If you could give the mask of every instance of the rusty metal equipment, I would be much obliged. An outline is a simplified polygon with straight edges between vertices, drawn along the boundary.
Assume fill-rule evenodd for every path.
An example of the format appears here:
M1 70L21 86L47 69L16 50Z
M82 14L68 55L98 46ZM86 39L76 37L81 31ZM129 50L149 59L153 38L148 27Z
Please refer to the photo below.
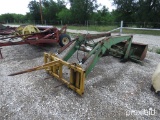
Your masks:
M49 28L47 28L42 31L41 31L35 26L31 25L23 26L23 25L17 28L16 29L14 35L10 36L1 36L0 39L0 47L5 46L17 45L28 44L36 45L40 44L49 43L59 43L59 45L63 47L65 45L69 43L71 39L69 35L66 34L66 32L67 26L63 26L59 31L59 29L55 27ZM20 38L19 42L18 40L17 42L17 38Z
M147 52L148 45L144 44L134 43L132 41L133 36L110 36L110 32L105 34L89 35L90 34L85 35L81 35L80 37L75 38L75 41L70 42L70 43L59 50L57 54L57 55L54 54L48 53L44 53L44 64L40 66L30 69L16 73L10 74L10 76L12 76L25 73L34 71L44 69L49 73L56 78L61 81L74 91L78 93L79 95L83 95L84 91L85 78L86 78L101 57L111 55L120 58L122 62L125 62L129 60L134 61L132 62L142 63L142 61L145 57ZM73 55L78 50L88 53L77 63L71 63L67 62ZM64 51L67 47L71 45L72 43L73 45L63 58L63 59L58 58L58 56L57 56L59 54ZM66 65L67 66L70 72L69 76L70 75L68 79L65 79L65 75L63 73L63 69ZM86 68L82 68L81 65L85 63L91 56L93 57L91 61L87 66ZM94 39L100 37L100 40L96 42L90 42Z
M0 25L0 35L8 35L12 34L15 30L16 28L15 27L5 26L1 24Z

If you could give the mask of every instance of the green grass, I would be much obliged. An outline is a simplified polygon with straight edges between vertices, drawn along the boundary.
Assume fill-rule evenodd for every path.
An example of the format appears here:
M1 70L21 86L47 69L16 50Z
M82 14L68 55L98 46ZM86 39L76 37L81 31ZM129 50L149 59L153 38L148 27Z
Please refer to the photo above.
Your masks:
M155 35L160 36L160 31L152 30L133 30L123 29L123 33L130 34L142 34Z
M90 25L89 27L85 26L72 26L68 25L68 29L79 30L84 30L93 31L104 32L112 30L118 28L118 26L100 26ZM123 29L123 32L121 33L128 34L140 34L155 35L160 36L160 31L152 30L135 30ZM118 31L120 30L116 30L116 31L113 32L115 33L120 32ZM56 26L59 27L61 26Z
M105 31L109 31L114 29L118 27L116 26L106 26L108 27L100 26L92 26L86 27L88 26L68 26L68 29L83 30L94 31L102 32Z

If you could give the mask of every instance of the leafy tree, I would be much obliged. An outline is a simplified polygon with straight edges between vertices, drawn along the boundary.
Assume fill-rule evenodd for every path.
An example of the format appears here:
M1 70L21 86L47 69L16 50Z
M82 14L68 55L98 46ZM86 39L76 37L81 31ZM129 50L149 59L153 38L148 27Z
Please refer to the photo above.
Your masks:
M28 7L30 11L28 15L30 15L30 19L33 20L39 21L40 19L40 9L39 2L36 2L36 0L32 0L34 1L30 1L30 4L29 2Z
M58 19L57 14L62 10L66 8L64 4L65 4L65 2L61 0L57 0L57 2L56 2L52 0L43 0L42 3L43 11L43 15L45 20L48 20L54 22L52 21L57 21Z
M57 15L57 16L59 20L63 20L65 22L71 21L71 11L68 9L65 8L61 10Z
M138 0L114 0L114 4L118 7L117 8L115 12L116 17L116 21L120 21L123 20L127 22L135 22L135 17L134 16L137 9L137 2L136 1Z
M13 14L8 13L6 14L4 14L0 15L0 21L5 23L6 22L11 22L9 23L13 22L11 23L21 22L25 22L26 20L26 16L21 14L17 14L11 13Z
M94 12L93 16L92 14L92 20L93 20L100 23L106 24L108 22L113 22L114 21L112 16L111 12L108 11L108 7L107 9L104 5L101 10L97 10L97 12Z
M97 0L70 0L70 2L71 8L70 8L72 16L73 16L72 19L76 21L74 22L82 21L80 22L85 23L86 20L90 20L89 19L93 13L95 9L96 11L97 7L98 9Z
M6 13L8 14L2 14L0 17L0 21L4 22L8 21L6 22L13 22L14 20L14 16L12 14Z
M160 21L160 1L158 0L139 0L138 4L138 8L139 8L136 13L136 17L138 22L144 22L145 28L148 24L149 27L160 27L160 24L158 24ZM149 25L150 22L155 22L153 23L151 24L153 25Z
M160 1L158 0L114 0L114 4L118 7L117 8L114 12L114 14L116 17L116 21L124 20L126 22L143 22L142 27L144 27L143 25L147 26L148 27L160 27L160 24L158 24L160 21ZM149 24L152 22L154 22L154 24Z
M57 20L56 15L56 14L58 10L58 8L56 2L52 1L54 0L47 1L49 0L44 0L42 1L43 9L43 15L45 20L51 20L49 21L53 20Z

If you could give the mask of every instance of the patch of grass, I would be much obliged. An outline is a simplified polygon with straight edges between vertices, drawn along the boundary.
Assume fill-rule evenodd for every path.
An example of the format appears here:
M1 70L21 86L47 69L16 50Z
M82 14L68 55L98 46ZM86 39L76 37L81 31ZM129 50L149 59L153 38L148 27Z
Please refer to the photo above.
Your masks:
M123 29L123 33L130 34L142 34L155 35L160 36L160 31L152 30L135 30Z
M86 27L88 26L68 26L69 29L82 30L96 31L102 32L105 31L109 31L114 29L118 27L116 26L95 26L91 25L91 26Z
M155 53L160 54L160 48L155 51L157 52Z
M105 26L91 25L87 26L89 27L85 26L74 26L68 25L68 29L79 30L85 30L92 31L105 32L118 28L118 26ZM160 36L160 31L152 30L136 30L124 29L122 30L123 32L121 33L128 34L142 34L155 35ZM116 30L116 31L113 32L116 33L120 31L120 30ZM56 26L59 27L61 26Z

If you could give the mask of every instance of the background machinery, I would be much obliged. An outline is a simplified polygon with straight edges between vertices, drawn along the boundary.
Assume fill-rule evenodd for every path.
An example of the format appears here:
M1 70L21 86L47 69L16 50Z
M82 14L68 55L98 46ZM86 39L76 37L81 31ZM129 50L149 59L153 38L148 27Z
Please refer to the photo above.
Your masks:
M67 26L63 26L60 30L58 28L54 27L47 28L45 27L38 27L31 25L22 25L18 27L17 27L13 33L12 34L14 35L0 36L0 47L4 46L19 45L26 44L37 45L47 43L59 43L59 45L63 47L65 45L69 43L71 39L69 35L66 34L66 32Z

